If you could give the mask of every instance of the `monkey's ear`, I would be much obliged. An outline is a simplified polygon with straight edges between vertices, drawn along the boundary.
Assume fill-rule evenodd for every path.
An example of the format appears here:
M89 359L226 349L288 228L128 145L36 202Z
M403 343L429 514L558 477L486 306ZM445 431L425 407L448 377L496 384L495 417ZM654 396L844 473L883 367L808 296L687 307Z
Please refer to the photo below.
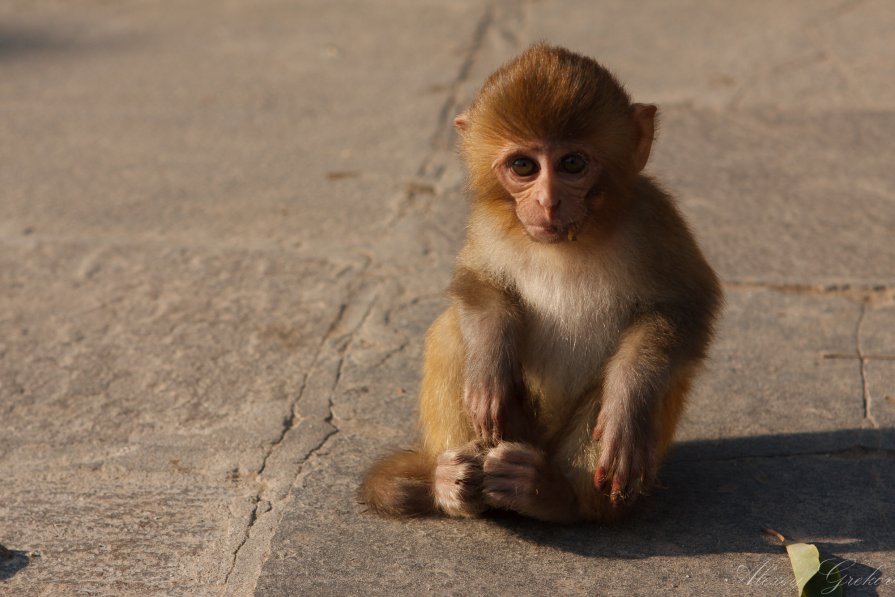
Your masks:
M632 105L631 111L637 137L634 153L634 160L636 171L639 172L645 167L650 156L651 148L655 133L655 118L657 111L657 106L649 104L640 104L636 103Z
M468 117L466 112L462 112L455 117L453 121L455 126L461 134L467 131L469 123Z

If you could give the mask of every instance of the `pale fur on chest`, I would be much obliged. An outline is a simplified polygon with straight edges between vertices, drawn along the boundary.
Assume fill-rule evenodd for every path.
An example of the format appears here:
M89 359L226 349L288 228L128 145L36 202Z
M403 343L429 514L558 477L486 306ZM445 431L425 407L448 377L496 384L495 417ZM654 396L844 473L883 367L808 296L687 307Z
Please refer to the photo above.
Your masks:
M563 420L585 392L598 391L603 368L615 349L623 327L628 323L637 295L636 276L616 249L606 248L600 252L580 250L574 245L532 245L522 255L511 243L493 243L488 257L489 269L517 292L522 302L524 317L520 349L520 358L526 383L539 403L541 414L547 420Z

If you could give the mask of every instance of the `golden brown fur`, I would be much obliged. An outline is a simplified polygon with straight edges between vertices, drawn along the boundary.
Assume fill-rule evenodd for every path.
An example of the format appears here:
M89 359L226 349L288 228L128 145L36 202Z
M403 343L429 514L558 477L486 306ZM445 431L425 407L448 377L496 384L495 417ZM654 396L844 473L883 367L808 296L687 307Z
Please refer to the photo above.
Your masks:
M510 509L539 519L561 521L618 518L650 483L673 437L692 379L704 357L721 297L718 282L669 196L639 171L649 157L655 107L633 104L617 80L596 62L565 50L538 44L490 76L468 111L457 119L472 199L466 244L460 254L450 292L452 304L429 329L420 401L420 442L415 451L394 453L373 467L362 485L362 499L378 512L391 515L441 513L472 517L488 507ZM579 151L586 171L554 170L553 156ZM509 170L517 154L537 164L537 172L520 177ZM541 176L557 178L523 197L515 188ZM568 242L555 231L568 231Z

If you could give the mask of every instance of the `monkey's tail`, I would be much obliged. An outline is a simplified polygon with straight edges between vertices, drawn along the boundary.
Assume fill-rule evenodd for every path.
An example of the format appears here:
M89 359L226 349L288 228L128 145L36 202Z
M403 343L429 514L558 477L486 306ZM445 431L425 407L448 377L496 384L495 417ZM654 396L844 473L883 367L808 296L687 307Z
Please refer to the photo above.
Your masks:
M403 450L382 458L374 464L366 474L359 491L359 500L373 511L381 515L399 517L432 515L437 513L433 492L434 462L419 451Z

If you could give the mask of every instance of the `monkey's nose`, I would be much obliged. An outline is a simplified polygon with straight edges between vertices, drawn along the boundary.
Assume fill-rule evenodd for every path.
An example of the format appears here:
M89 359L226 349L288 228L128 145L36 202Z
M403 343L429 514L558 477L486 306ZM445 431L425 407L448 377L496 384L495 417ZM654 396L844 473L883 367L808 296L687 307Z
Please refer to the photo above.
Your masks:
M550 220L554 219L559 209L561 202L560 198L555 200L548 196L539 201L546 217Z

